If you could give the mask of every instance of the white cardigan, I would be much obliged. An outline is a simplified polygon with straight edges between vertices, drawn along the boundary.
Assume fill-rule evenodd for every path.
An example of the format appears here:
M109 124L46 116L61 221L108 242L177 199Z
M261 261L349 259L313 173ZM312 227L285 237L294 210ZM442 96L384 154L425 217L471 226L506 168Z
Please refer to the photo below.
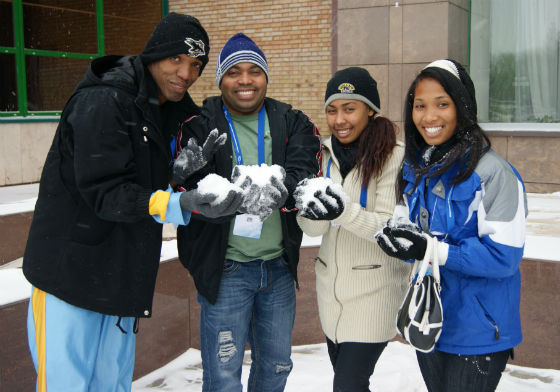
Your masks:
M331 225L331 221L315 221L297 216L298 224L308 236L323 236L321 245L315 265L317 298L320 318L323 330L327 337L334 342L383 342L392 339L396 334L396 317L407 287L410 265L399 260L386 255L377 244L374 236L392 216L395 205L395 182L404 153L403 143L399 141L391 156L384 166L381 176L370 181L367 192L367 202L365 210L360 206L361 183L355 167L349 172L343 184L343 189L349 197L342 214ZM332 153L331 138L324 140L324 151L322 161L322 173L326 174L329 157L332 157L330 176L335 183L341 183L342 179L337 158ZM381 268L371 269L352 269L353 266L379 264Z

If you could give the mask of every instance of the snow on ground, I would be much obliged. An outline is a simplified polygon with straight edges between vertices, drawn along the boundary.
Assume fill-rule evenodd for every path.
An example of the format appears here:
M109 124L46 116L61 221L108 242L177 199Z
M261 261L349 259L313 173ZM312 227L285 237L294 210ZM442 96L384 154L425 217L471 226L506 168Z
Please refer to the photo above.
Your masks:
M414 351L410 346L397 342L390 342L380 358L370 382L370 387L373 391L394 392L426 392ZM133 392L197 392L201 390L202 376L202 365L199 350L191 349L163 367L135 381L132 388ZM332 390L332 379L333 373L325 343L316 345L294 346L292 352L293 369L287 381L285 392L312 392ZM511 365L507 365L496 392L560 392L560 370L536 369ZM242 374L242 383L246 386L250 365L250 354L246 351Z

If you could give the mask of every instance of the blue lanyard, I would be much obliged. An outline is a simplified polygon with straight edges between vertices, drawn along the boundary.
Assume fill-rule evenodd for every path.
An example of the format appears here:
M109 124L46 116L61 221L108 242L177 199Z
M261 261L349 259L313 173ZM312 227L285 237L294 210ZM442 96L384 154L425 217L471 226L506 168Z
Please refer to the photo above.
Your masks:
M258 162L259 166L265 162L265 150L264 133L265 123L265 109L264 104L261 108L258 113ZM235 130L234 125L228 110L224 104L223 109L226 120L228 124L230 135L232 139L233 146L238 166L239 165L243 165L243 161L242 154L238 138Z
M367 202L367 197L368 187L364 185L361 190L360 199L360 205L364 208L366 208ZM330 179L330 169L332 161L332 157L329 157L327 169L326 177Z

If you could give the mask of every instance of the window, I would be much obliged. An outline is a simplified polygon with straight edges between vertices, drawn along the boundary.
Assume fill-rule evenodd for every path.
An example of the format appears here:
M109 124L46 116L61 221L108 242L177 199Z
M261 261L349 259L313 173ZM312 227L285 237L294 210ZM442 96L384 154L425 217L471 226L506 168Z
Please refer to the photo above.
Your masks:
M106 54L135 55L142 50L151 32L167 8L167 1L139 0L0 0L0 66L2 70L0 88L0 119L59 115L66 101L71 95L76 85L80 81L92 59Z
M471 21L470 74L475 84L479 118L479 122L504 122L545 123L560 122L560 0L471 0Z

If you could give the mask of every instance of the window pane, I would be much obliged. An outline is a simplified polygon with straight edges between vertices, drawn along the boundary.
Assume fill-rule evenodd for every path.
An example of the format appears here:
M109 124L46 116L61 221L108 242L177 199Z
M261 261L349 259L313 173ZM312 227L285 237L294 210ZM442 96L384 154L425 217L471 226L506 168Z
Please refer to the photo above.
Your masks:
M64 105L73 92L77 84L83 77L90 62L89 60L62 58L56 58L37 56L27 56L26 59L28 106L28 111L59 111L63 109Z
M87 53L97 53L97 39L95 5L95 0L53 1L39 0L24 1L23 10L25 48L58 51L65 51Z
M471 12L471 53L470 72L476 87L480 122L560 122L560 0L473 0Z
M12 22L13 14L13 9L11 1L0 1L0 46L14 47L13 28L13 20Z
M105 43L106 54L135 55L141 52L154 27L161 18L161 1L145 0L105 0L104 5Z
M0 94L0 111L4 112L9 111L18 111L17 94L16 70L15 61L15 55L7 54L0 54L0 69L2 70Z

